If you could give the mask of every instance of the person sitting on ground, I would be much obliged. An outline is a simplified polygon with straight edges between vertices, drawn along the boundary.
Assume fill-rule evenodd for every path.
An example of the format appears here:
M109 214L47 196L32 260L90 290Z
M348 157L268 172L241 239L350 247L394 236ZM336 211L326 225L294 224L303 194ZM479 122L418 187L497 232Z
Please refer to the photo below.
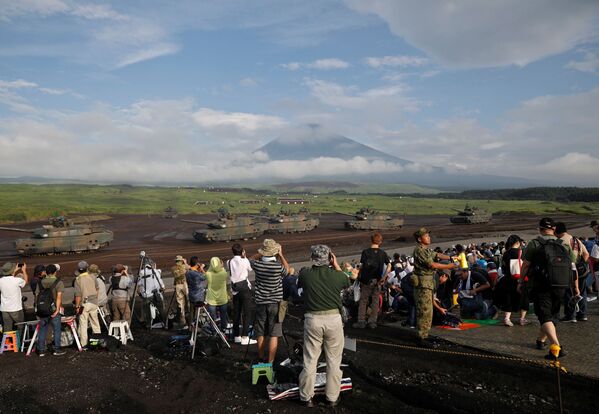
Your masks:
M156 263L151 260L146 258L143 266L139 273L139 278L137 288L142 298L142 318L148 328L165 328L164 321L164 301L163 294L165 287L161 275L161 269L157 268ZM156 310L156 314L152 317L152 305ZM159 322L152 322L157 320Z
M61 317L64 312L62 305L62 298L65 288L64 284L57 275L57 265L51 264L46 267L46 275L40 282L40 292L38 296L42 296L43 291L49 289L49 295L52 299L52 304L47 308L51 315L40 315L41 310L37 309L37 315L39 319L39 329L37 341L37 351L39 356L42 357L46 355L46 342L48 327L51 324L53 328L54 339L53 356L65 355L65 351L61 350Z
M249 280L249 273L252 271L250 263L246 256L246 252L240 244L236 243L232 247L233 258L228 261L228 267L230 271L230 280L233 297L233 330L234 342L243 345L251 345L257 342L253 339L249 338L248 334L250 325L253 319L252 302L252 285ZM240 332L240 324L241 326L241 335Z
M450 272L448 271L437 270L435 273L435 289L433 305L433 325L443 325L447 314L452 306L452 302L453 288L450 281Z
M271 363L275 360L278 345L278 339L282 334L282 324L286 310L281 305L283 298L282 279L289 273L289 266L283 254L281 245L272 239L264 239L262 248L258 249L258 254L252 256L250 262L255 274L255 296L256 312L254 328L257 341L259 359ZM268 346L268 356L265 355L267 350L265 337L269 337Z
M95 275L96 286L98 294L98 305L99 309L103 312L106 324L109 324L111 319L110 318L111 313L110 308L108 304L108 295L106 285L106 280L101 271L98 265L93 264L89 266L88 272L93 278Z
M466 254L464 246L460 244L457 244L455 249L459 266L463 269L467 269L469 266L469 264L466 257ZM451 254L448 255L451 256Z
M88 323L90 324L94 334L102 333L98 317L98 293L95 275L88 273L89 265L84 261L79 261L77 275L74 283L75 291L75 306L76 312L79 316L78 327L78 334L82 348L86 349L88 342Z
M113 269L113 273L110 279L110 289L112 296L112 310L113 320L125 320L130 323L131 319L131 311L129 303L130 295L130 289L134 282L132 277L128 273L128 267L122 264L116 264Z
M226 332L228 323L227 307L228 301L227 282L229 278L229 275L225 269L220 258L216 257L212 257L210 261L210 265L205 274L207 282L206 303L208 306L208 312L214 321L218 321L217 310L220 317L220 329L223 334Z
M0 277L0 311L2 312L3 326L3 332L14 331L16 324L24 321L22 294L21 289L25 287L28 281L27 267L25 263L17 265L8 261L2 267L2 277ZM23 277L14 276L20 268Z
M312 267L301 269L299 277L299 285L304 291L305 305L303 363L303 369L299 377L299 389L300 399L309 407L313 407L314 386L318 361L323 347L326 355L326 375L325 394L329 405L335 406L339 403L340 385L342 377L341 365L344 343L343 325L341 315L341 291L349 286L349 280L341 270L335 256L327 245L316 245L311 247L311 253Z
M489 302L485 299L484 294L485 290L490 292L490 284L486 278L478 272L466 270L459 268L454 270L454 274L461 279L458 285L458 302L460 305L460 311L463 318L472 317L472 314L477 319L481 320L488 319L496 314L496 310L494 306L489 306Z

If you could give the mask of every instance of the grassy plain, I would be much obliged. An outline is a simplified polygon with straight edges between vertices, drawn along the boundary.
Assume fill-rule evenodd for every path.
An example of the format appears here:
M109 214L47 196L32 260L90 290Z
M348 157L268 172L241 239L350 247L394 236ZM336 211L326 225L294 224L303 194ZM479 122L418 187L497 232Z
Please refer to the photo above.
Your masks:
M333 212L354 213L358 208L367 206L383 211L388 211L413 215L451 214L454 209L462 209L467 202L494 213L507 213L516 212L538 214L570 213L599 216L599 203L532 201L441 199L408 197L396 195L385 195L363 194L354 195L320 194L288 195L284 194L231 191L213 191L205 188L173 187L151 187L120 185L59 185L1 184L0 189L0 222L6 223L36 220L58 215L89 214L161 214L166 207L171 206L183 214L203 214L213 212L218 208L223 206L236 213L255 213L265 206L274 212L282 207L276 203L280 197L301 198L310 202L308 207L312 213ZM258 200L260 204L241 204L239 200ZM197 201L210 203L206 205L196 205ZM289 206L293 210L297 210L302 206Z

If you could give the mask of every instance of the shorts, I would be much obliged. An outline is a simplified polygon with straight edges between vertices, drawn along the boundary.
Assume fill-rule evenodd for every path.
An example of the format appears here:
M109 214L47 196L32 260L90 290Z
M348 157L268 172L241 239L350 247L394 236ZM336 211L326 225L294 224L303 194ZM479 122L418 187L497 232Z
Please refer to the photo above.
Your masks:
M559 316L560 309L565 290L564 288L546 288L544 289L534 289L532 294L534 305L534 310L541 325L547 322L552 322L555 324Z
M273 304L256 304L256 310L254 328L254 332L255 336L282 337L282 323L279 322L279 303L275 303Z

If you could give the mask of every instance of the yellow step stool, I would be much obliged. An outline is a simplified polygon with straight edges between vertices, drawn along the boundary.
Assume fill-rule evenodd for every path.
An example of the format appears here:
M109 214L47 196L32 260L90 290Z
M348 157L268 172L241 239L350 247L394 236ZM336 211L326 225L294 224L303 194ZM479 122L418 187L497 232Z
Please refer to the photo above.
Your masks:
M15 352L19 352L19 347L20 343L19 332L17 331L8 331L3 333L2 340L0 347L0 354L9 351Z
M252 385L256 385L261 377L266 378L271 385L274 381L274 376L272 363L262 363L258 364L252 365Z

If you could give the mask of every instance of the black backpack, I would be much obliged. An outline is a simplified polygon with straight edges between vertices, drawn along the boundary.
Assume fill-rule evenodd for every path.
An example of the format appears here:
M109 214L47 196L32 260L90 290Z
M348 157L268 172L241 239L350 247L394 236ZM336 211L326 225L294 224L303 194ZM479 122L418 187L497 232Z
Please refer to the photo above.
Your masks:
M116 276L118 275L114 275L111 277L110 284L110 290L114 291L117 290L128 290L125 288L120 288L120 282L123 276L124 275Z
M540 245L540 249L538 255L538 262L535 267L536 269L535 276L540 278L541 284L548 285L552 287L561 288L569 287L573 280L573 275L571 263L571 258L569 252L559 239L544 239L539 236L538 241Z
M575 262L579 279L586 278L590 271L589 264L583 259L581 250L581 243L579 239L573 237L572 239L573 249L578 253L576 262Z
M57 278L50 287L42 289L38 295L36 301L36 315L40 317L50 317L56 310L56 304L55 299L53 294L53 290L57 285L59 281Z

